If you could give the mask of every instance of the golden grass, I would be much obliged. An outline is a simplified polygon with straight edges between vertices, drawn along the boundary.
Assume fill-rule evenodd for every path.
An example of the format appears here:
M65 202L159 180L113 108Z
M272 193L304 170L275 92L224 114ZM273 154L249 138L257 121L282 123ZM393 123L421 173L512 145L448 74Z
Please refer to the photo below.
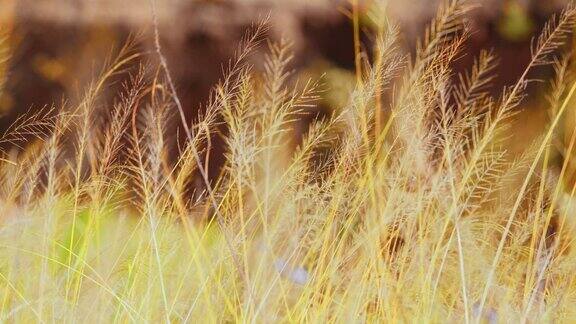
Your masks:
M0 230L0 319L10 322L568 322L576 319L576 297L574 237L574 167L571 159L576 137L567 118L574 116L572 98L576 90L569 55L556 57L574 26L576 10L572 5L549 23L534 44L533 60L518 81L495 99L487 91L498 61L491 52L483 52L469 72L454 83L451 63L459 56L468 33L462 20L469 8L463 1L452 0L442 7L411 60L396 49L397 30L383 20L373 22L378 26L373 64L365 61L357 50L357 79L348 104L337 109L329 118L313 121L301 142L294 143L295 123L324 94L321 81L299 80L285 69L291 58L289 43L270 44L263 72L255 70L244 60L262 37L262 26L247 36L223 81L215 88L205 114L182 128L187 136L176 162L167 158L174 132L166 120L182 111L159 41L160 70L126 68L140 59L129 44L122 48L78 104L22 116L0 141L27 148L18 153L4 152L0 168L1 225ZM511 157L505 149L511 135L509 128L525 94L529 71L541 65L554 65L556 72L549 100L550 119L546 131L519 156ZM207 179L206 153L213 135L221 131L225 124L226 162L218 179ZM111 106L103 105L100 96L115 75L131 74ZM382 99L383 90L394 94L389 106Z

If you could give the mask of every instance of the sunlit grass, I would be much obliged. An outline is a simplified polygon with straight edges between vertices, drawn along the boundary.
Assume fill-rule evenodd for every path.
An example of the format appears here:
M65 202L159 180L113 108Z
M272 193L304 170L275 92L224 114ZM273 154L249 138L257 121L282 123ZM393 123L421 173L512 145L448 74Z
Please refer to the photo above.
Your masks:
M405 57L397 47L398 31L383 19L384 9L371 12L375 46L373 62L362 60L359 46L356 77L349 81L350 94L329 95L322 80L303 79L289 72L290 42L270 43L262 70L250 65L248 58L266 30L257 25L239 46L238 56L226 67L226 78L215 88L203 114L195 117L192 126L175 127L168 121L183 112L159 42L155 50L161 61L159 68L135 67L142 57L128 42L89 87L79 102L22 116L0 139L23 149L5 152L0 163L0 292L0 319L11 322L559 322L576 319L576 284L575 279L573 154L576 132L569 128L576 88L570 54L561 54L576 18L574 6L550 22L534 44L533 58L518 82L495 97L487 89L498 68L496 56L484 51L467 74L455 78L451 63L459 57L469 33L462 21L470 8L461 1L448 1L431 24L414 58ZM518 156L508 154L507 143L521 141L509 128L522 106L530 70L545 65L556 67L548 101L549 118L545 131ZM313 105L329 96L349 99L326 118L314 120L297 142L297 124ZM219 176L208 180L209 152L215 135L225 142L224 164ZM118 76L128 76L111 103L101 97ZM170 146L179 131L187 136L176 148ZM169 152L178 150L177 160L169 159Z

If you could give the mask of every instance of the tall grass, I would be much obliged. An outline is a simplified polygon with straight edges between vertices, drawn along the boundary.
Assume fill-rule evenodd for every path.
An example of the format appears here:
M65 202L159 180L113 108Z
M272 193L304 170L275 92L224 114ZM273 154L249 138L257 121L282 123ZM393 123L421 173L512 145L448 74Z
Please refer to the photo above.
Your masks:
M181 128L187 138L177 146L178 159L168 158L177 132L169 120L183 111L159 42L155 43L161 67L140 66L141 55L126 45L87 89L81 101L23 116L0 138L0 142L23 148L2 153L0 176L2 226L0 230L0 317L7 322L546 322L569 322L576 318L576 284L575 280L573 155L576 133L572 130L574 83L570 53L561 55L576 20L574 5L549 22L533 45L532 60L518 81L495 98L488 90L498 66L493 52L482 52L468 73L456 77L452 69L469 35L464 16L472 8L462 1L447 1L426 32L413 59L403 55L397 46L398 31L376 10L370 15L377 29L372 60L356 49L357 76L348 104L335 110L331 116L312 121L301 140L295 140L298 122L326 91L321 80L302 80L290 72L290 42L270 43L262 71L248 64L249 53L261 43L265 29L259 25L245 39L225 78L214 90L203 114ZM546 131L518 157L506 152L509 141L523 141L509 132L526 92L531 70L542 65L552 65L556 73L549 96L550 118ZM225 163L218 178L207 179L212 140L216 133L226 142ZM128 75L112 103L101 98L118 75Z

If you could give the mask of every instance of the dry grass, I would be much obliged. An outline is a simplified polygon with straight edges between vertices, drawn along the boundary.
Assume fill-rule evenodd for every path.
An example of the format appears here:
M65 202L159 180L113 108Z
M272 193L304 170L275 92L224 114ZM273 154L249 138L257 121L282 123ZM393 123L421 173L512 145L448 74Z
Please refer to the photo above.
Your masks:
M572 159L576 135L568 126L574 116L572 98L576 89L569 54L557 57L576 21L576 9L572 6L550 22L534 44L533 59L520 79L496 99L486 91L497 68L497 59L489 52L482 53L468 74L454 79L451 64L460 54L468 33L462 19L470 8L460 0L448 1L427 31L414 59L406 58L396 49L397 30L373 14L378 31L373 63L363 61L358 47L357 78L349 102L327 119L313 121L301 142L294 143L295 123L323 94L322 82L296 79L286 68L291 58L289 43L270 44L264 71L257 71L243 60L262 38L261 26L247 36L223 81L214 90L205 113L183 129L187 136L176 162L167 158L174 132L167 120L181 109L163 57L160 69L127 69L141 58L128 43L88 89L79 103L24 116L0 140L27 149L3 153L0 169L2 224L0 231L0 317L9 322L428 322L569 322L575 319L576 293L574 247L574 167ZM505 150L511 122L524 96L530 70L541 65L553 65L557 73L549 95L550 119L546 132L514 159ZM207 180L206 152L221 120L227 127L225 165L219 178ZM99 99L102 92L117 74L131 75L109 107ZM382 101L383 90L395 94L389 106Z

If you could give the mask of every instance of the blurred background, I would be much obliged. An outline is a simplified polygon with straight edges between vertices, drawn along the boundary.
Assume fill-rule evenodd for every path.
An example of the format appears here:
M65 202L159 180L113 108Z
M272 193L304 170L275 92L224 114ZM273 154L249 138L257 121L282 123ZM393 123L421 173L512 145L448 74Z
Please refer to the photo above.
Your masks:
M268 37L272 39L286 38L292 42L295 55L293 66L296 75L318 76L324 74L327 92L317 109L318 114L329 113L332 106L345 104L347 90L353 86L354 58L352 22L347 15L351 4L347 1L339 0L156 0L161 41L187 114L191 117L208 97L212 86L221 78L222 67L233 54L240 40L250 25L270 14ZM83 87L97 74L105 59L131 35L138 34L138 48L153 60L152 14L150 0L0 0L0 22L3 34L8 35L11 59L1 67L8 72L3 91L0 96L0 129L4 129L20 114L28 110L52 104L59 105L65 99L73 102L82 92ZM456 71L467 69L481 48L493 48L500 61L493 87L497 94L504 85L512 84L524 69L530 58L530 41L552 14L561 10L568 0L477 0L472 2L477 8L469 15L473 34L468 42L465 55L457 62ZM401 45L406 52L413 52L416 41L437 11L438 0L389 0L387 4L387 17L400 26L402 33ZM527 112L520 117L525 132L537 132L546 113L537 106L541 86L537 84L529 89L531 97L525 104ZM363 22L363 45L368 51L371 45L370 25ZM361 22L375 0L359 0ZM550 73L543 69L538 77L545 77ZM258 66L258 52L251 60Z

